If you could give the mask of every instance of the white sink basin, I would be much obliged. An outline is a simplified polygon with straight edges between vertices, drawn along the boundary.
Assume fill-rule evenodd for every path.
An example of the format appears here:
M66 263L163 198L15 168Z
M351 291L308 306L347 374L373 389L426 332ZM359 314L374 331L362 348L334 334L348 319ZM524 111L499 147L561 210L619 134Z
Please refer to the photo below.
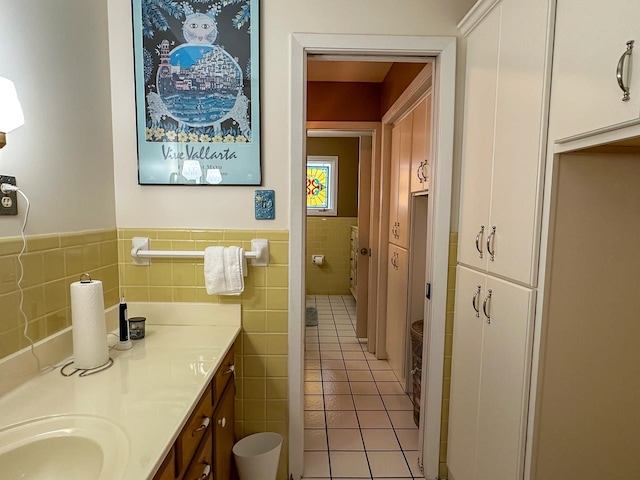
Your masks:
M129 456L129 443L126 434L117 424L100 417L80 415L63 415L39 418L0 429L0 475L3 480L116 480L122 478Z

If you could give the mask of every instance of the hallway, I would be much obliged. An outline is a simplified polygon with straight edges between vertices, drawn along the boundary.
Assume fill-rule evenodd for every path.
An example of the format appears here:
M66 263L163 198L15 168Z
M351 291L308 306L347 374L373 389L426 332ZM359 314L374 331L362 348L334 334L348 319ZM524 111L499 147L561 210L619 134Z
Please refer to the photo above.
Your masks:
M317 307L318 327L306 327L305 358L304 480L331 479L337 480L356 479L394 479L423 478L417 463L418 455L418 429L413 420L413 406L386 361L377 360L355 338L355 301L352 296L307 296L307 307Z

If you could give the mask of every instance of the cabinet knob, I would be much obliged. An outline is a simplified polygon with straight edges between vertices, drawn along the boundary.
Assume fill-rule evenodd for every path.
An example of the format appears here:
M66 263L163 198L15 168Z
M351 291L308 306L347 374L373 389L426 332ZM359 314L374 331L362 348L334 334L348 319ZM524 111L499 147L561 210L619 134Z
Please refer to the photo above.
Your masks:
M208 427L210 423L210 419L208 417L204 417L200 426L193 430L192 435L192 436L196 434L196 433L204 430Z
M219 425L223 428L225 428L226 424L226 418L224 417L217 421L218 425Z
M235 371L235 366L234 364L230 364L228 369L222 373L225 375L233 374Z
M369 252L367 248L361 248L360 251L361 254L364 255L368 255Z

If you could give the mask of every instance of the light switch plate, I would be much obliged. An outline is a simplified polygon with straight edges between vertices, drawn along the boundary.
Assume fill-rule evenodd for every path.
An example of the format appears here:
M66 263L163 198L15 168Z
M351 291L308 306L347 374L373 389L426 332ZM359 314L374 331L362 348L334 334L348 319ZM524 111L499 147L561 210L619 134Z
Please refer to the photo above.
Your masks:
M273 220L275 217L275 190L255 190L255 216L256 220Z
M4 193L0 192L0 215L18 215L17 193L15 192ZM0 184L7 183L12 185L16 185L16 178L12 176L0 175Z

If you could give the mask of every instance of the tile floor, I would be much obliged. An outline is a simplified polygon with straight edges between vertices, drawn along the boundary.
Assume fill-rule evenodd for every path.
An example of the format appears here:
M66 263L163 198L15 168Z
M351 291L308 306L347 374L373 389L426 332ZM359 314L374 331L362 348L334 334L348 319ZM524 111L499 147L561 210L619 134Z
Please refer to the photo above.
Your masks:
M423 478L418 465L418 430L413 420L413 407L410 397L406 395L386 361L376 359L355 337L355 302L352 296L307 296L307 306L316 306L318 313L318 327L306 327L305 370L304 480L331 479L337 480L358 479L398 479Z

